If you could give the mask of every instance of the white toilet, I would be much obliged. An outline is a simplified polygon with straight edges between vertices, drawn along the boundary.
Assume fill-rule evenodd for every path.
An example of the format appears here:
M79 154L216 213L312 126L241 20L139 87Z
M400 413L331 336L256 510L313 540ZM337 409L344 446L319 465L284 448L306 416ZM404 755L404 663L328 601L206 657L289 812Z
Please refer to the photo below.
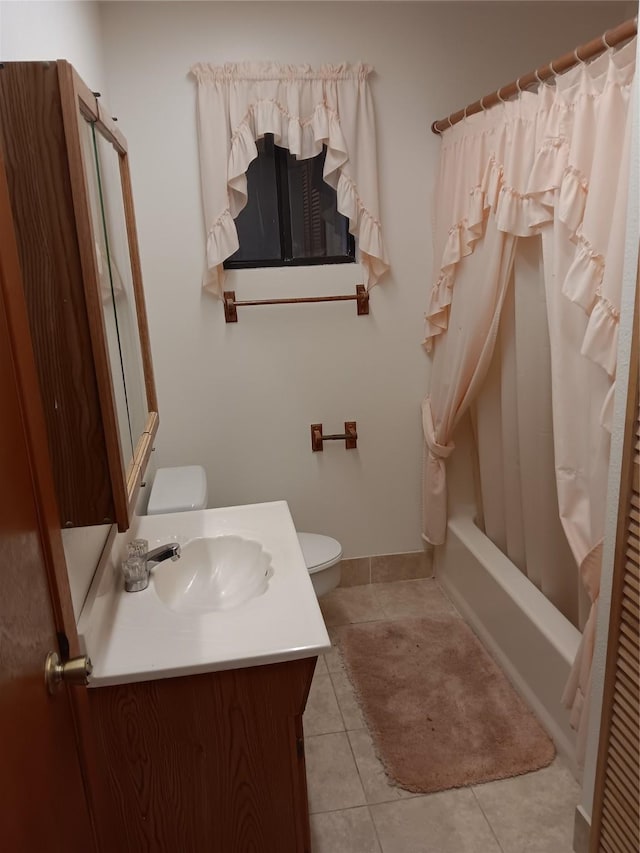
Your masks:
M163 514L203 509L207 507L208 493L206 474L203 466L184 466L157 469L150 493L147 509L147 515Z
M325 535L302 532L298 532L298 537L306 564L316 595L320 597L338 586L341 576L341 567L340 562L342 555L342 548L339 542L333 538Z
M147 507L147 514L151 515L203 509L207 507L208 493L206 475L203 466L183 466L181 467L159 468L156 472ZM342 547L338 541L328 536L313 533L299 532L298 536L305 561L315 592L318 597L327 593L339 584L341 572L340 562L342 555Z

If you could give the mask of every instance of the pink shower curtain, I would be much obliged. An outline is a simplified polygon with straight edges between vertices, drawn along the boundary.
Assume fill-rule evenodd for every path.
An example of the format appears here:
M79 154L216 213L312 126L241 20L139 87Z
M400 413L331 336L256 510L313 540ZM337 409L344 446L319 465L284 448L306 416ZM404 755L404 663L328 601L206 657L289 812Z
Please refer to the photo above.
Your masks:
M470 117L444 133L437 191L434 242L437 268L426 317L426 348L434 353L431 389L422 407L425 439L424 492L424 533L431 543L442 544L446 533L446 457L453 451L452 430L478 391L489 364L517 238L541 233L551 353L554 442L558 503L563 527L592 606L577 659L563 699L579 732L578 751L583 747L586 728L585 698L588 694L603 535L610 420L615 373L629 160L629 106L635 54L635 40L618 51L609 51L587 65L583 63L535 92L522 92L518 99Z
M518 238L512 280L509 284L501 316L496 351L484 383L472 407L477 449L482 525L487 536L575 626L581 629L586 624L590 603L577 572L575 561L562 526L558 504L555 468L549 323L540 237Z
M440 338L434 352L433 369L438 381L432 383L431 392L422 405L424 434L426 445L423 491L425 502L424 533L432 544L442 544L446 528L446 480L445 461L454 448L451 440L455 427L477 393L483 381L492 358L502 306L513 263L515 237L497 229L495 220L489 220L472 258L462 259L458 267L456 282L457 298L451 306L448 333ZM484 272L478 278L477 267L478 263Z

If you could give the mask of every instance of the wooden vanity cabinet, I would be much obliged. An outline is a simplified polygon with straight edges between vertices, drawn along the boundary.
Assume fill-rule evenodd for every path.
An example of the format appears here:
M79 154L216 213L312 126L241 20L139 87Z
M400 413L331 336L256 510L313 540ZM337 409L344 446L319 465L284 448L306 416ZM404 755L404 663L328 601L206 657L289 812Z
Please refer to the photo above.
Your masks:
M126 529L149 455L158 420L125 141L96 98L66 61L5 63L0 65L0 149L6 173L32 341L46 423L61 525L67 527L116 523L121 531ZM126 388L122 344L123 319L118 333L113 287L105 286L105 256L111 272L105 213L95 138L107 147L114 177L109 188L118 205L117 216L123 249L118 260L128 285L119 291L121 315L125 305L131 328L126 337L136 349L136 387ZM125 398L127 416L136 396L140 401L139 427L133 432L120 412Z
M98 687L88 690L99 755L110 799L98 804L97 825L104 850L163 853L310 853L310 840L302 718L316 662L316 657L268 665L108 687Z

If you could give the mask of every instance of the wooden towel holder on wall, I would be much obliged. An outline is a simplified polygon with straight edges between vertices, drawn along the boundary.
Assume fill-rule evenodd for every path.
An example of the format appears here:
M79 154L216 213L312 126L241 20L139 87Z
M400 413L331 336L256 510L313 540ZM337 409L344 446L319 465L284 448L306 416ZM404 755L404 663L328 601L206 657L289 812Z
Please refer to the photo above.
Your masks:
M358 284L354 295L345 295L310 297L258 300L248 300L236 301L235 291L223 291L225 320L227 323L238 322L237 307L271 305L324 302L343 301L357 301L357 315L369 315L369 293L364 285Z
M337 434L323 435L323 424L312 424L310 428L312 449L314 452L323 451L323 442L331 440L345 440L345 449L357 449L357 425L354 420L353 422L344 422L345 432L342 434Z

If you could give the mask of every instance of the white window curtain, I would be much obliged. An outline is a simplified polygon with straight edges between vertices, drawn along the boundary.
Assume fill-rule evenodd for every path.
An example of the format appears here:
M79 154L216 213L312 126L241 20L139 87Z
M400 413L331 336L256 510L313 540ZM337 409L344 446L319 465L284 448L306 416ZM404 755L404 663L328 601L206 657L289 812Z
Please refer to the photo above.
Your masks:
M453 428L474 397L489 364L484 351L492 349L498 318L487 324L487 318L500 312L505 266L488 266L481 250L487 240L507 240L541 234L551 353L554 448L559 511L567 539L592 603L579 654L564 699L579 733L579 753L586 730L585 697L588 693L599 583L612 394L614 387L628 183L630 125L629 106L635 56L635 40L618 51L608 51L589 64L582 63L536 92L522 92L518 99L470 117L443 133L434 233L436 270L426 317L426 348L433 351L432 385L423 407L426 450L424 472L424 532L433 544L443 543L446 530L446 475L443 457L451 452Z
M327 147L323 178L336 191L338 211L349 219L349 230L357 238L360 264L364 267L367 288L375 284L388 268L379 215L374 111L368 80L372 67L366 64L326 66L314 70L307 66L278 65L271 63L243 63L222 65L196 64L190 69L197 82L198 129L202 192L206 231L207 266L203 286L214 295L222 299L224 274L222 263L240 247L234 220L247 203L247 168L257 156L256 141L268 133L274 134L276 144L286 148L299 159L313 158Z

